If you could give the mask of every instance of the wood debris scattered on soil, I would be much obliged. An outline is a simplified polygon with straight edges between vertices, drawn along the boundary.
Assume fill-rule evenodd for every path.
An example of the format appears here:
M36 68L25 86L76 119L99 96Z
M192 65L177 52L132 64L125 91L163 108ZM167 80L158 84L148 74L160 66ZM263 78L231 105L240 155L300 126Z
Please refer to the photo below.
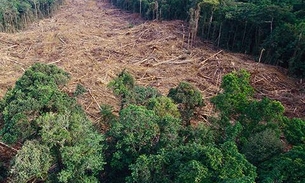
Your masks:
M10 160L12 156L14 156L21 147L22 145L19 143L15 144L12 146L6 144L0 141L0 162L5 162L9 163L9 159Z
M252 58L242 54L235 54L222 50L217 49L210 45L199 41L195 42L193 48L188 49L185 31L186 24L181 21L143 21L138 14L131 14L115 8L108 3L94 0L68 0L52 18L44 19L32 24L28 29L14 34L0 33L0 97L4 96L7 89L12 87L18 78L22 75L24 70L36 62L55 64L71 74L72 78L65 90L70 93L74 92L77 82L90 89L90 93L83 94L78 100L93 121L98 120L99 104L109 104L115 106L115 110L119 110L119 101L113 95L110 89L106 87L107 83L125 68L134 75L137 80L138 84L156 87L161 93L166 94L171 87L175 87L181 81L188 81L198 87L202 92L205 98L210 98L220 91L220 85L222 76L232 71L243 69L247 70L252 74L251 81L257 92L256 97L261 98L265 96L281 101L286 109L285 113L291 117L301 117L305 115L305 84L301 84L296 80L288 77L283 69L254 62ZM208 101L201 114L207 116L213 114L213 107Z

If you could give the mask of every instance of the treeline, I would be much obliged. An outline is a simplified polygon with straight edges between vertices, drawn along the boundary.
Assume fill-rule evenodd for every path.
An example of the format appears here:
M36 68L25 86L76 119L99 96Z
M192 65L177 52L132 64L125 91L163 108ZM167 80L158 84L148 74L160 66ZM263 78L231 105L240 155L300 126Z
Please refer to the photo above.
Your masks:
M46 17L50 16L57 7L62 4L64 0L0 0L0 31L5 32L15 32L15 31L23 28L30 23L37 19Z
M139 12L144 18L149 19L169 20L176 19L187 20L189 23L190 38L192 42L195 34L203 39L211 41L217 46L234 51L254 55L257 61L290 69L289 70L290 75L301 78L305 77L305 0L203 0L109 0L115 5L120 8L134 12Z
M283 115L284 109L280 102L267 99L257 100L253 98L254 90L249 83L250 74L245 71L234 72L224 76L221 85L223 91L211 99L215 107L215 116L208 116L204 121L200 114L205 102L203 96L197 88L186 82L181 82L178 86L171 88L166 96L162 95L154 88L137 85L133 77L125 70L120 73L117 78L110 82L109 86L121 101L121 107L118 114L113 112L112 106L100 105L100 118L93 126L91 121L87 118L83 110L76 102L76 98L88 91L81 85L77 85L74 93L69 95L61 91L69 79L69 75L54 65L35 64L17 81L15 87L9 91L0 102L0 140L10 144L18 142L24 144L10 163L0 164L0 178L15 182L25 183L30 182L42 182L87 183L100 182L119 183L123 182L132 183L198 183L237 182L242 183L265 182L305 182L305 119L289 119Z

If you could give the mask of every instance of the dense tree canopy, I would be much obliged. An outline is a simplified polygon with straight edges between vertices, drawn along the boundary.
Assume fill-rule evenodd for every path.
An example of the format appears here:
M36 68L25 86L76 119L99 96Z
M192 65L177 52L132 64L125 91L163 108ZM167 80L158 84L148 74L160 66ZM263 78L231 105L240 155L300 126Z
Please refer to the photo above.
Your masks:
M273 182L281 182L286 183L293 182L300 183L305 181L304 171L305 165L305 153L304 144L300 146L296 146L288 152L279 155L259 165L259 173L258 182L262 182L266 183Z
M114 166L106 166L105 177L106 182L216 182L264 182L274 175L268 173L268 167L280 167L281 162L287 166L297 166L294 159L287 161L286 156L293 156L283 151L284 145L280 137L283 131L287 134L287 139L294 139L298 144L302 143L303 119L289 119L283 116L284 107L278 102L265 98L259 100L253 99L254 91L250 84L250 74L244 70L225 75L222 81L222 92L211 99L219 113L219 117L212 117L210 125L193 125L184 122L183 112L176 116L178 104L181 109L190 108L201 105L203 100L197 89L188 83L181 83L176 87L171 89L168 95L172 98L151 96L147 98L148 102L138 103L142 107L136 107L134 102L124 106L119 115L119 119L113 121L108 133L110 156L110 164L116 159ZM287 176L282 180L295 180L283 171L283 169L276 168L272 171L280 172L279 175ZM304 166L304 157L300 156L300 164L297 168ZM141 148L137 145L126 145L126 143L142 144ZM130 98L134 98L135 93L131 91ZM178 103L176 107L172 102L171 99ZM301 137L293 136L294 133L300 134ZM150 120L146 117L142 118L143 114L149 116ZM137 85L133 83L132 91ZM144 124L143 130L139 124ZM137 115L134 117L136 113L142 113ZM125 160L129 160L128 164Z
M13 32L14 32L19 29L23 28L31 22L36 19L50 16L57 7L62 4L64 0L0 0L0 31Z
M190 125L190 121L196 107L200 107L203 106L203 100L202 95L198 89L193 86L189 83L185 82L181 82L176 88L171 88L167 96L177 103L180 104L180 110L181 116L187 125Z
M94 130L91 121L88 120L85 114L74 98L70 97L59 89L68 81L69 77L67 73L53 65L37 64L33 64L16 83L14 88L8 91L1 103L0 109L1 113L0 118L1 128L1 140L10 143L20 142L24 144L21 149L17 154L10 171L11 179L15 182L37 182L45 180L52 182L97 182L96 176L103 167L104 163L103 154L104 147L102 143L104 139L103 135Z
M104 182L119 183L123 182L134 183L138 182L165 183L192 183L237 182L242 183L265 182L303 182L305 165L304 146L305 120L296 118L290 119L283 115L284 108L279 102L266 98L258 100L253 97L254 91L249 82L250 74L245 71L232 72L224 76L221 85L222 91L210 100L215 106L215 115L208 118L208 122L185 123L186 113L181 110L198 108L199 114L203 99L199 90L189 83L182 82L175 87L169 90L168 97L161 95L156 89L137 85L132 75L125 70L115 78L109 85L121 99L121 108L118 114L113 113L111 106L101 105L101 121L93 125L75 99L64 93L61 89L69 79L69 75L55 66L40 64L33 64L16 83L15 87L8 91L0 103L1 140L8 144L18 142L23 144L9 166L1 164L0 179L9 177L12 182L62 182L66 183L75 182ZM77 85L74 98L87 91L83 86Z
M255 91L250 84L250 74L245 71L233 72L223 76L220 93L210 99L215 108L214 116L208 116L205 122L200 121L196 114L201 112L204 100L200 91L190 83L182 82L170 89L167 95L162 95L156 88L139 86L131 74L124 70L108 85L119 98L121 103L119 113L114 113L111 106L101 105L99 120L94 126L76 101L76 97L87 91L85 87L78 84L72 98L62 90L70 78L69 74L55 66L36 63L30 67L0 101L0 140L8 146L18 143L21 147L13 158L10 164L0 162L0 181L8 177L11 182L57 182L72 183L107 182L111 183L122 182L183 183L236 182L241 183L266 182L305 182L305 119L284 117L284 108L280 102L265 98L259 100L254 98ZM180 19L188 21L190 32L212 42L217 46L227 49L254 55L258 61L288 68L291 76L305 78L305 0L299 0L122 0L110 0L118 7L139 13L147 19ZM0 0L0 31L14 32L35 19L49 16L64 0Z
M3 125L3 127L0 132L3 137L3 140L9 143L13 143L19 140L24 140L32 137L38 134L39 127L37 124L36 119L42 114L50 112L58 112L62 113L68 110L73 110L70 108L75 108L75 101L71 100L67 95L59 90L69 79L69 75L55 66L49 66L41 64L35 64L29 69L23 75L16 83L15 87L9 91L7 93L4 98L0 103L0 111L2 111L2 115L0 121Z

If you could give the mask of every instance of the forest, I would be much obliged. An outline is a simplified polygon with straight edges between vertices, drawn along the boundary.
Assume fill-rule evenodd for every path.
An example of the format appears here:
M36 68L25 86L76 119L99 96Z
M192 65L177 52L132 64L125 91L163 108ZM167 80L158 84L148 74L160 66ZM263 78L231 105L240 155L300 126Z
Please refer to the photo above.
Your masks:
M62 89L70 79L70 75L56 66L37 63L25 71L12 89L8 91L0 103L0 110L1 140L8 145L19 143L23 144L10 164L1 163L0 179L18 183L37 182L62 182L66 183L85 182L107 182L111 183L122 182L134 183L139 182L169 182L185 183L232 182L246 183L261 182L305 182L305 147L304 143L305 131L305 120L298 118L289 118L283 115L284 108L280 102L265 98L259 100L252 98L255 92L249 81L250 75L247 71L242 70L229 73L222 78L221 91L217 95L210 99L205 99L197 88L187 82L181 82L175 87L170 89L167 95L163 95L155 88L137 85L135 79L128 71L124 70L107 85L120 100L120 109L118 113L113 112L113 106L100 104L100 121L94 124L90 120L82 108L77 103L77 98L89 91L79 83L72 94L64 93ZM207 100L211 101L214 105L215 115L209 116L204 120L200 117L201 111Z
M15 32L25 27L35 20L51 16L56 9L63 3L63 0L0 0L0 31L11 32Z
M264 63L287 68L291 76L301 78L305 78L305 1L303 0L110 0L112 4L120 8L133 12L139 12L145 19L164 20L168 20L181 19L189 22L189 41L193 43L197 36L212 43L216 46L229 50L248 54L254 56L258 62Z
M96 61L93 54L104 51L100 46L111 45L107 40L97 36L99 32L67 32L85 36L85 33L94 38L94 50L79 51L80 45L72 45L77 48L72 54L85 56L73 60L64 51L74 41L65 32L51 28L51 35L45 40L50 47L52 60L46 60L43 51L35 52L35 41L40 49L45 47L41 42L35 40L29 44L19 44L24 38L7 39L10 44L0 48L10 60L1 58L0 67L10 63L21 76L10 84L4 96L0 98L0 149L2 153L3 147L11 151L8 160L0 153L0 182L25 183L49 182L54 183L94 183L98 182L115 183L228 183L305 183L305 115L295 118L286 116L284 105L279 101L266 97L258 98L256 94L262 91L252 86L250 71L240 68L223 71L223 77L219 79L219 88L215 96L205 97L203 91L196 87L201 84L189 79L170 86L167 92L157 90L157 85L144 84L139 81L147 74L149 79L157 77L148 73L149 63L144 67L145 73L136 73L130 69L143 60L132 60L132 65L125 69L126 62L119 60L123 64L118 66L108 60L112 54L122 56L119 51L108 50L109 56ZM110 0L110 2L120 8L141 14L145 19L162 21L179 19L187 21L189 26L188 45L196 47L196 39L212 42L216 47L252 55L257 61L287 68L291 76L305 78L305 42L304 38L305 24L304 0L246 0L242 1L226 0L154 0ZM38 19L51 16L64 0L0 0L0 30L9 33L18 32ZM114 94L105 96L109 98L114 97L117 102L112 105L97 102L89 87L93 84L97 87L105 87ZM107 64L120 69L113 77L108 71L98 76L112 79L104 85L98 78L92 82L84 82L83 77L93 77L93 73ZM35 58L28 62L22 57L15 57L8 50L23 46L24 58L29 57L31 49ZM96 104L98 117L93 120L86 108ZM92 102L85 107L78 102L87 94ZM128 31L116 33L120 35L132 34L129 28L134 25L125 25L121 28ZM81 68L79 63L83 64L86 75L76 74ZM82 17L90 19L82 8L78 13ZM56 57L56 48L68 60ZM287 90L285 100L293 95L293 91ZM212 113L204 111L207 104L211 105ZM91 24L99 29L98 21L100 17L96 16L97 21ZM167 72L160 67L154 67L159 72ZM70 62L69 68L62 66L64 62ZM90 21L83 24L75 24L89 27ZM164 63L166 57L154 64ZM84 45L90 39L84 36ZM41 34L47 34L46 30L39 30ZM105 37L116 36L108 32ZM201 58L211 58L210 53ZM73 17L60 24L67 24ZM300 93L304 94L305 90L300 87ZM87 56L89 61L81 63ZM95 7L97 11L102 11L99 7ZM57 44L52 44L52 37ZM180 40L172 35L175 41ZM75 9L79 8L85 4L81 4ZM212 62L222 62L216 59ZM70 17L65 14L61 17ZM95 92L104 91L95 89Z

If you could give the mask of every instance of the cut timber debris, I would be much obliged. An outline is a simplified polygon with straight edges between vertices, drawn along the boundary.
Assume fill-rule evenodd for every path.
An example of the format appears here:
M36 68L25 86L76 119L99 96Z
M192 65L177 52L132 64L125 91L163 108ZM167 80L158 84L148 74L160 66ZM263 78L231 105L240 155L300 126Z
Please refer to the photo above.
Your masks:
M55 64L66 71L71 75L71 80L64 89L69 93L73 92L78 82L86 88L90 88L88 95L81 96L77 100L86 110L88 116L98 116L100 111L100 104L114 105L115 111L119 111L119 100L115 97L110 89L105 85L125 68L135 77L138 84L155 87L166 96L170 88L177 86L179 82L184 81L190 82L201 90L205 98L210 98L218 93L222 76L230 72L245 69L251 73L251 81L256 90L255 98L269 97L282 102L286 109L286 114L291 117L300 117L305 115L304 97L305 86L298 84L296 80L288 78L285 70L255 62L247 55L230 53L220 50L215 52L214 47L197 39L193 47L188 48L187 41L188 25L182 21L146 21L140 18L138 14L132 14L117 9L109 4L100 0L74 0L75 4L70 0L60 8L53 17L41 20L33 24L26 30L13 34L0 33L0 97L4 96L8 88L13 87L15 82L23 73L20 67L26 69L36 62ZM201 112L206 116L213 115L213 106L206 100L206 105ZM11 56L17 53L23 58Z
M90 88L89 93L78 98L78 102L82 105L89 117L95 122L99 121L100 104L106 104L114 106L114 111L119 111L119 100L113 94L111 90L106 87L107 83L125 68L136 78L136 82L144 86L156 87L162 94L167 95L169 89L175 87L182 81L187 81L199 88L205 99L205 105L198 115L205 116L212 116L215 110L208 99L219 93L220 89L221 78L227 73L243 69L251 72L251 83L255 88L256 92L255 97L259 99L266 97L279 101L285 106L285 114L291 117L304 117L305 111L305 85L294 79L287 77L287 72L283 69L254 62L254 59L246 55L226 52L221 50L216 53L212 46L197 39L196 45L188 49L186 35L189 30L185 30L188 26L182 21L145 21L136 14L131 14L115 8L108 3L97 0L74 0L75 4L70 2L73 0L67 0L66 4L61 7L53 17L34 23L26 30L14 34L0 33L0 97L3 97L9 88L13 87L18 78L22 76L21 69L26 69L36 62L55 64L66 71L71 75L71 80L64 89L68 93L72 93L79 82L86 88ZM5 156L2 152L15 153L18 148L6 146L0 143L0 148L6 151L0 151L0 155ZM12 57L17 53L23 57ZM214 59L217 55L218 59Z
M0 145L2 148L6 148L15 153L18 151L18 150L0 141Z
M206 64L205 63L205 62L212 58L213 58L217 55L221 53L223 50L221 50L211 56L207 58L201 62L200 61L200 65Z

